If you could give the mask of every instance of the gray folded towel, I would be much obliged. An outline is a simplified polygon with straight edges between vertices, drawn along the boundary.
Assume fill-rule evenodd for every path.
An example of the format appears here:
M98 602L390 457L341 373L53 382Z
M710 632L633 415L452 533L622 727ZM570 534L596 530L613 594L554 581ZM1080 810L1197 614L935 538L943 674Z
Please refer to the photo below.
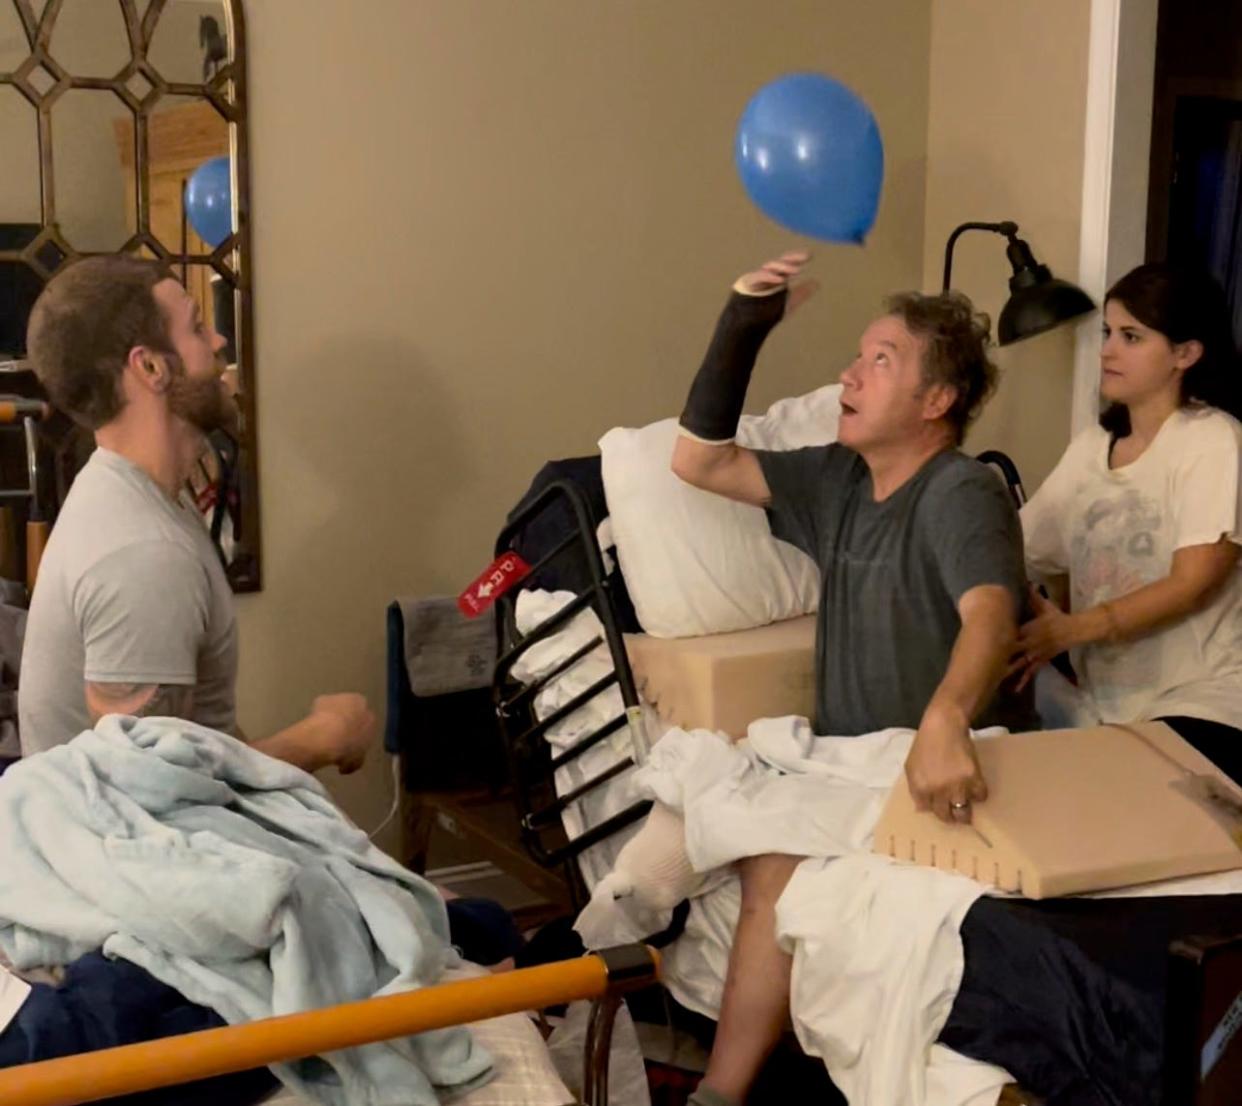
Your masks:
M460 611L453 597L401 598L395 600L403 617L406 665L412 692L415 696L426 697L481 688L490 684L496 659L496 634L494 618L487 616L468 620Z

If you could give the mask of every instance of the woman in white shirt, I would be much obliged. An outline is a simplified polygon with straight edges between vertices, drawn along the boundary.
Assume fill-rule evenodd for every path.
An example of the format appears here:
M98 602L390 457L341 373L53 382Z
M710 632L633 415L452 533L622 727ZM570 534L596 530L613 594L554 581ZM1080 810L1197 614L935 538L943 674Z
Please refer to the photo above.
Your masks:
M1029 573L1068 604L1036 597L1036 616L1021 628L1020 659L1029 674L1068 649L1078 681L1078 723L1163 719L1235 778L1242 779L1242 582L1238 547L1242 540L1239 469L1242 458L1242 385L1227 300L1212 278L1153 264L1131 271L1108 292L1105 303L1100 392L1109 405L1097 425L1077 436L1043 486L1021 512Z

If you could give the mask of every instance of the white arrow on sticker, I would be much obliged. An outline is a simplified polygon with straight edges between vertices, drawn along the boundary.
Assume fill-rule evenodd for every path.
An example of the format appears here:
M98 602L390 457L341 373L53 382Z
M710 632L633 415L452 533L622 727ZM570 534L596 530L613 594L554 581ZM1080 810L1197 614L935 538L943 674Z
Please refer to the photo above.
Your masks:
M485 598L491 595L494 589L494 585L489 582L485 582L480 584L477 590L477 595L481 598Z

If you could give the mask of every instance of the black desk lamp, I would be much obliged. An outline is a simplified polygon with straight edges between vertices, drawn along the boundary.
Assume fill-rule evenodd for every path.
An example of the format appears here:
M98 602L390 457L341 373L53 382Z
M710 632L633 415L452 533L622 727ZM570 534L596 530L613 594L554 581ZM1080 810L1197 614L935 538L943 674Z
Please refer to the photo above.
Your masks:
M950 290L953 247L958 237L967 230L984 230L1003 235L1008 239L1007 256L1014 270L1009 282L1011 294L997 321L998 345L1006 346L1051 329L1094 310L1095 304L1088 295L1075 285L1053 277L1049 269L1036 261L1027 242L1017 236L1017 223L1007 221L997 223L975 222L963 223L952 232L946 244L943 290Z

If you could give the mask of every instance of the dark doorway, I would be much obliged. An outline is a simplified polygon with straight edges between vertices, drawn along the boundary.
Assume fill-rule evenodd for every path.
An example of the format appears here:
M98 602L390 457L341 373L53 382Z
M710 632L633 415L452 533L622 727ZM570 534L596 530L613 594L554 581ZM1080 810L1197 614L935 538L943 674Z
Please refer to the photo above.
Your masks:
M1149 260L1167 259L1208 268L1225 287L1234 311L1235 337L1242 343L1242 4L1200 0L1161 0L1157 36L1148 219L1147 254Z

